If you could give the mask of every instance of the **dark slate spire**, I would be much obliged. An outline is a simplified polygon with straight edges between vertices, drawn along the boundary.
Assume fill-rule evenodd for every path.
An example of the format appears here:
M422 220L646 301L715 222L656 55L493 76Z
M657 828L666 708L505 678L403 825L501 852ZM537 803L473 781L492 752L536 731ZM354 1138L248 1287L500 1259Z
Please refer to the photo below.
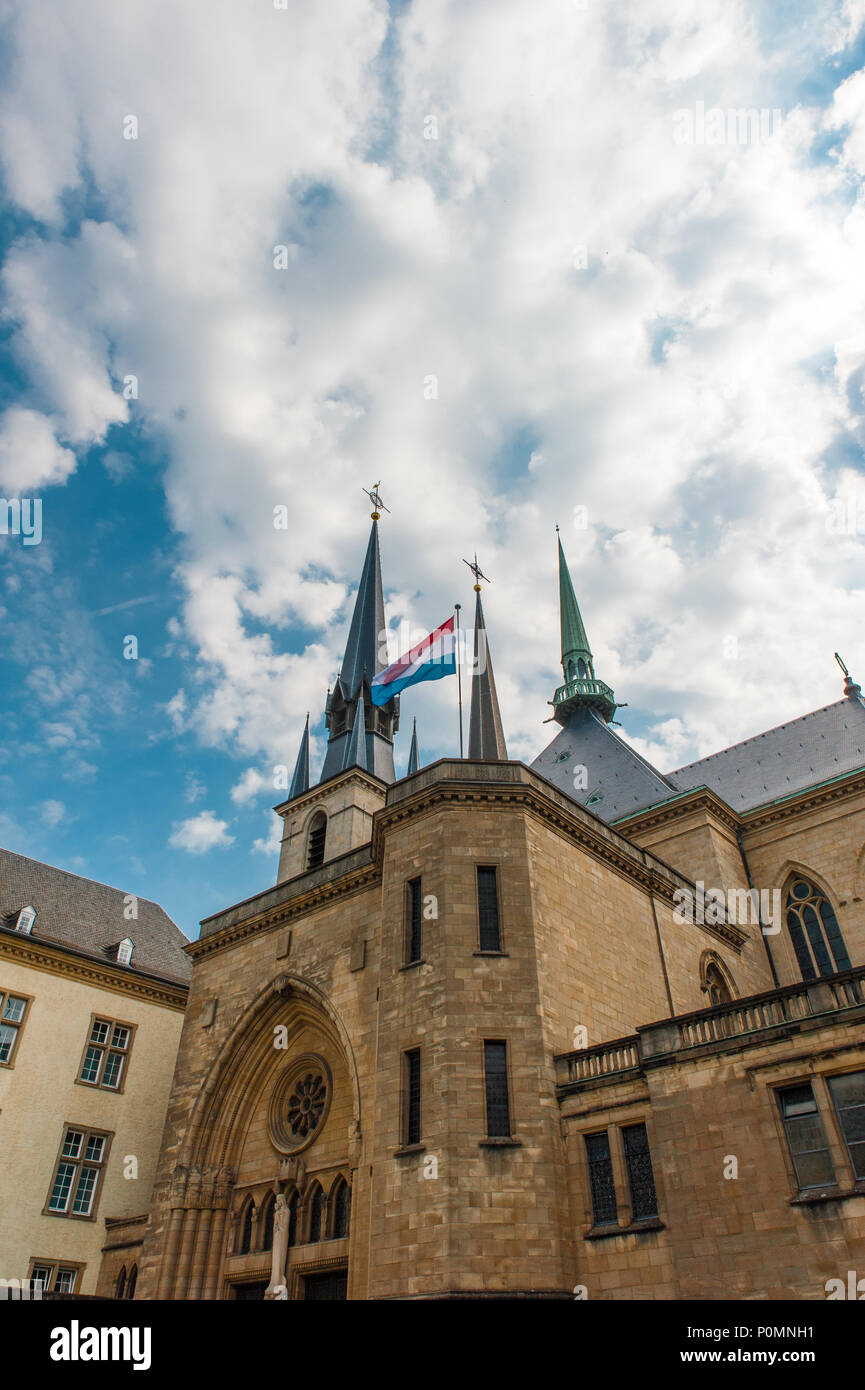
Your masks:
M288 795L289 800L309 790L309 713L307 713L305 726L301 741L290 789Z
M476 600L474 646L474 665L472 678L468 754L469 759L504 760L508 758L498 702L480 594L481 586L475 583Z
M353 695L359 687L364 670L370 679L384 667L379 650L380 634L384 631L385 621L377 520L373 520L341 671L341 681L346 690Z
M395 698L382 707L373 706L370 699L370 681L385 665L380 647L385 621L378 532L379 509L372 512L372 525L341 669L326 705L326 722L329 738L320 780L325 780L352 766L360 766L388 783L395 781L393 739L399 723L399 698ZM376 489L372 502L382 505Z
M416 719L414 719L413 726L413 731L406 775L411 776L419 770L419 750L416 726Z
M368 771L366 739L366 729L365 704L361 685L355 709L354 722L346 747L343 770L356 766Z
M570 713L579 707L592 708L608 723L612 718L617 707L613 691L595 677L592 655L559 535L558 542L560 619L561 629L561 662L566 684L557 689L552 702L556 720L565 724Z

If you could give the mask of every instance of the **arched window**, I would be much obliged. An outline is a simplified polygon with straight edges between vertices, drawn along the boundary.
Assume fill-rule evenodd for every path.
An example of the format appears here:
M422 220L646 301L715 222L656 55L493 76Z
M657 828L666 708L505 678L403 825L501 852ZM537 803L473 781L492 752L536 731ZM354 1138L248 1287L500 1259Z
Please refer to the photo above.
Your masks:
M288 1201L289 1213L288 1238L287 1241L288 1247L292 1247L297 1244L298 1230L299 1196L296 1189Z
M706 967L705 976L705 983L711 1005L718 1005L731 1002L732 996L730 988L721 971L717 965L711 963Z
M308 1233L308 1243L314 1243L322 1239L322 1220L324 1208L324 1195L321 1186L316 1183L309 1197L309 1207L310 1211Z
M349 1188L344 1179L339 1178L331 1195L332 1213L332 1238L338 1238L348 1235L349 1210Z
M272 1250L274 1229L275 1195L271 1192L265 1199L261 1228L261 1249L267 1251Z
M825 894L810 881L798 876L792 880L788 890L786 904L786 921L803 980L812 980L852 968L834 909Z
M569 682L575 679L576 675L576 668L573 660L568 661L567 678Z
M577 668L578 678L582 680L587 679L587 668L584 660L580 658L577 664Z
M121 1269L117 1277L114 1295L116 1299L123 1299L125 1296L126 1274L125 1264Z
M128 1280L126 1290L126 1299L130 1300L134 1299L137 1281L137 1273L138 1275L137 1265L133 1265Z
M327 817L323 811L317 811L311 820L308 833L307 852L307 869L313 869L320 866L324 861L327 826Z
M251 1249L254 1215L254 1204L251 1198L248 1198L241 1212L237 1252L241 1254L248 1253Z

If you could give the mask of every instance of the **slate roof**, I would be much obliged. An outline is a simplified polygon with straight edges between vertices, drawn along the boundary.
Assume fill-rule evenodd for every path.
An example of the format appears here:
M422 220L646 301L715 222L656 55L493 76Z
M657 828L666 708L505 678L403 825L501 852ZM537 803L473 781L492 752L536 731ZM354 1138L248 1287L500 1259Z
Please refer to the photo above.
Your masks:
M188 940L158 904L139 897L137 921L123 918L125 890L114 888L0 848L0 927L10 930L9 917L27 905L37 910L31 938L67 947L97 960L117 964L111 948L127 936L135 944L131 965L126 968L132 973L152 976L177 983L188 984L193 968L183 949Z
M831 779L865 766L865 706L859 698L846 698L668 773L668 779L679 792L705 785L716 791L734 810L747 810Z
M575 708L562 729L531 765L532 769L605 821L610 822L667 799L677 793L670 781L617 735L592 708ZM575 767L581 764L586 768L586 789L578 789L574 787Z

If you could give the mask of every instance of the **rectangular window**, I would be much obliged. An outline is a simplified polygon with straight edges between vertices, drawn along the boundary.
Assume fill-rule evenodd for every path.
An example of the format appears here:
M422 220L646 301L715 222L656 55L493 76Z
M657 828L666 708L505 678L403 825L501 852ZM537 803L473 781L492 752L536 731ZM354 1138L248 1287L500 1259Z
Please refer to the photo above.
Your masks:
M422 883L420 878L408 882L408 899L407 908L408 916L406 934L406 964L421 961L422 941Z
M107 1156L110 1137L104 1133L78 1128L68 1127L65 1132L45 1211L53 1214L87 1218L94 1213L102 1174Z
M479 947L481 951L501 951L501 941L497 884L497 872L495 867L477 867L478 916L479 920Z
M658 1210L651 1157L646 1126L642 1123L622 1128L622 1134L631 1200L632 1220L638 1220L657 1217Z
M607 1132L602 1132L585 1136L594 1226L617 1225L617 1207L614 1178L609 1140Z
M503 1041L484 1041L485 1088L487 1137L510 1137L511 1133L508 1078L507 1071L507 1044Z
M93 1018L78 1078L81 1083L115 1091L120 1090L131 1043L133 1030L131 1026L100 1018Z
M835 1174L823 1125L810 1082L779 1090L777 1095L790 1153L800 1191L835 1183Z
M29 1278L34 1283L41 1283L44 1292L75 1293L80 1272L84 1266L78 1265L60 1264L49 1260L31 1259Z
M405 1052L404 1140L406 1146L419 1144L421 1132L421 1057L420 1048Z
M829 1089L853 1168L856 1180L865 1178L865 1070L855 1073L829 1078Z
M23 1028L29 1002L28 998L0 991L0 1064L10 1065L15 1054L20 1033Z

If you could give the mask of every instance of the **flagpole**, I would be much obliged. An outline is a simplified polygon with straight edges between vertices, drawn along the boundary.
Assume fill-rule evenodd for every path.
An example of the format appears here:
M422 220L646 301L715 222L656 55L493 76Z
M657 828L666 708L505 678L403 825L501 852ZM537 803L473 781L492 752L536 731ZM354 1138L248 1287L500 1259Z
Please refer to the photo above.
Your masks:
M461 606L458 602L455 606L456 622L456 650L458 685L459 727L459 738L460 758L463 758L463 723L461 677L460 621L459 617Z

